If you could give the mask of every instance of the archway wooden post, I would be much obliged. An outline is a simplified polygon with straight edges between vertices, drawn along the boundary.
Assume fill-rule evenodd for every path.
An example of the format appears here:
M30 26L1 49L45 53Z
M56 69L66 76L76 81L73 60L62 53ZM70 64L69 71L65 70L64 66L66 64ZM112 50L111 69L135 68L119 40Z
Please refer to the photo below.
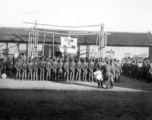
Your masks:
M54 57L54 33L53 35L53 59Z
M31 42L30 38L31 40L31 31L29 31L29 35L28 46L28 50L27 48L28 54L28 59L30 57L31 51L31 45L30 40Z
M105 46L104 39L104 24L101 24L101 28L100 32L101 30L99 37L99 50L98 48L99 52L99 58L103 57L104 59L105 55L105 51L104 44Z
M43 51L43 57L44 55L44 46L45 42L46 32L44 30L44 37L42 49Z

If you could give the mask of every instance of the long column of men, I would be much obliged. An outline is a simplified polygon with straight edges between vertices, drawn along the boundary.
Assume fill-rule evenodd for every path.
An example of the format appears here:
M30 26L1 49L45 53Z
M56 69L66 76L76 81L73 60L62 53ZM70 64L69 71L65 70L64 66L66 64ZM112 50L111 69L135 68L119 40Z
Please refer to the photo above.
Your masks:
M19 60L15 63L16 73L16 81L17 79L22 80L42 80L42 81L46 80L51 81L51 80L68 81L86 81L91 82L96 81L94 77L93 73L97 70L103 71L103 77L111 76L112 75L115 82L117 81L120 82L121 66L122 66L119 60L114 59L102 58L69 58L67 57L63 59L64 58L56 58L52 59L50 58L46 58L46 60L43 56L42 58L38 58L26 60L17 59ZM105 65L109 64L110 68L107 66ZM124 73L127 74L125 71L124 69Z

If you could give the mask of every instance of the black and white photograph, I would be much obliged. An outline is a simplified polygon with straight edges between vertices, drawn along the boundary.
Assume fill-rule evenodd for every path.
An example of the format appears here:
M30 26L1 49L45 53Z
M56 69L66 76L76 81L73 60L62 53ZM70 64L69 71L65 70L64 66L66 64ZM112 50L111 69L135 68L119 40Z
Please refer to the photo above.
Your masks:
M152 0L0 0L0 120L152 120Z

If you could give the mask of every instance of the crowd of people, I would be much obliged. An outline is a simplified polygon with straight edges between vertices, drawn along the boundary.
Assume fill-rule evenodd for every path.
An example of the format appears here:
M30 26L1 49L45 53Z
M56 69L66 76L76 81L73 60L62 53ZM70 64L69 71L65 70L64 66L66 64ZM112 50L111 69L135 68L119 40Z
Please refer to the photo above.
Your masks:
M122 70L124 75L134 79L142 80L140 81L144 80L149 83L150 82L152 81L152 61L148 60L150 59L141 60L127 59L123 59L122 62Z
M63 57L50 58L40 57L42 58L26 59L18 59L16 63L14 65L13 74L17 75L16 76L15 80L42 80L42 81L46 80L50 81L54 80L65 81L86 81L90 82L97 81L98 83L98 87L102 88L104 82L112 88L114 84L114 82L120 82L120 75L123 74L126 76L137 79L141 80L145 80L146 82L150 82L152 78L152 61L146 60L142 60L124 59L120 61L116 59L100 58L79 58L69 57L61 58ZM102 73L102 78L101 80L97 80L95 72L98 73L95 71L101 71ZM2 72L6 65L6 61L0 63L0 77ZM8 73L6 69L5 71L7 73Z

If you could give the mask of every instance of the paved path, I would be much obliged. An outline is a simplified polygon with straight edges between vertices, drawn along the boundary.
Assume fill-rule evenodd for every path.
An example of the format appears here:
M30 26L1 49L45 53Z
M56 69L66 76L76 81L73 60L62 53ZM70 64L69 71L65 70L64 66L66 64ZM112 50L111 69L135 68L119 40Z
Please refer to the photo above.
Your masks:
M97 83L93 82L94 83L86 82L68 82L50 81L22 81L10 79L0 79L0 88L3 89L3 88L8 89L43 89L60 90L99 90L103 91L107 89L98 89L97 87ZM133 79L128 78L124 76L121 76L121 82L119 83L115 83L114 88L112 89L108 89L108 91L141 91L152 91L152 83L145 83L145 81L140 81Z

